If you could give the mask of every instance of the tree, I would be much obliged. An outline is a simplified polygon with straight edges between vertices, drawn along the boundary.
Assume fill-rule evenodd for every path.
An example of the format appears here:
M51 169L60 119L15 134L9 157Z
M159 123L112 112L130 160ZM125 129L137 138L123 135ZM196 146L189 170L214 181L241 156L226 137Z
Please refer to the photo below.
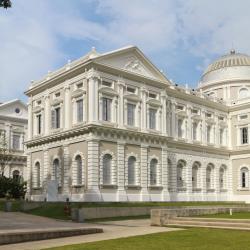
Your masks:
M7 141L6 132L4 131L0 131L0 161L1 169L1 173L2 177L4 175L4 171L6 166L7 161L8 163L9 158L8 145Z
M0 7L2 7L6 9L11 7L12 6L12 2L9 0L0 0Z

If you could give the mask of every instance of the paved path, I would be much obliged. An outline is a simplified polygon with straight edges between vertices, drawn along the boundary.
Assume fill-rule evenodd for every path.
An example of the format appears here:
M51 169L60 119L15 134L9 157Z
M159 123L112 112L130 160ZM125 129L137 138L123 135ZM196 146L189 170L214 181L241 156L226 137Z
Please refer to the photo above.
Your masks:
M21 230L21 223L26 229L30 228L35 230L40 228L44 228L51 229L51 227L59 226L59 225L67 227L71 226L75 228L76 227L94 227L103 228L104 233L71 237L61 238L39 241L28 242L15 244L7 245L0 246L0 250L11 250L15 249L22 250L35 250L59 246L89 242L111 239L133 236L138 235L142 235L161 232L165 232L177 230L182 230L177 228L155 227L150 227L150 219L144 220L132 220L120 221L92 223L80 223L64 222L46 218L18 213L11 213L9 219L4 222L8 224L17 225L18 228L13 230ZM0 232L7 228L2 224L1 212L0 215ZM7 224L8 231L10 230L10 226ZM36 222L39 221L40 225ZM10 223L10 217L12 218Z

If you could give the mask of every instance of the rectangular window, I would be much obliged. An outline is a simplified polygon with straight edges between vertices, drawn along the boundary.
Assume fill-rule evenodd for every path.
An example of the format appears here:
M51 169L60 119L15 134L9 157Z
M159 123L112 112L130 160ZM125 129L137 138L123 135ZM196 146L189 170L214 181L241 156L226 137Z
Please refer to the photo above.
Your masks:
M193 140L195 140L196 142L197 138L197 127L198 127L197 123L193 123Z
M19 150L20 148L20 135L15 135L14 133L13 138L13 145L12 145L14 150Z
M41 134L42 126L42 122L41 117L42 119L41 114L39 114L36 116L37 120L37 133L38 135Z
M211 127L209 124L207 127L207 143L211 143Z
M127 87L127 92L134 93L136 92L136 89L132 87L127 86L129 87Z
M224 130L222 127L220 130L220 144L223 145L224 143Z
M248 128L246 127L242 128L241 129L241 144L248 144Z
M182 119L178 119L178 125L177 123L178 127L178 138L183 138L183 120Z
M81 99L82 100L78 100L76 103L77 120L77 122L83 122L83 100Z
M149 93L149 97L153 99L156 99L157 95L154 93Z
M149 129L156 129L156 110L154 109L149 109Z
M135 111L136 105L128 103L127 106L127 125L132 126L136 125L135 124Z
M111 99L104 97L102 99L102 119L105 121L111 121L111 111L112 99Z
M55 129L60 128L60 107L56 107L58 108L53 109L51 114L52 128Z

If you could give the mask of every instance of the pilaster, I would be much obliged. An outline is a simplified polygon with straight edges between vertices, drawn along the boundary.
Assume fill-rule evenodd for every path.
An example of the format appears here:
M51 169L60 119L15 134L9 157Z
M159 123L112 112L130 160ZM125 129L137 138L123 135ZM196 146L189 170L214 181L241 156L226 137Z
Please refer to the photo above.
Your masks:
M28 140L31 140L33 135L33 104L32 97L29 97L28 110Z
M70 88L69 84L65 84L67 85L64 88L65 93L64 98L64 124L65 129L70 129L71 127L71 122L72 104L71 99Z
M118 142L117 147L117 162L118 180L118 188L117 197L117 201L127 201L126 193L124 188L125 186L125 142Z
M147 191L148 185L148 145L141 145L141 201L147 201L149 200L148 189Z
M47 135L49 134L50 128L50 100L48 92L44 97L45 98L45 102L44 107L45 105L44 112L44 134Z
M167 201L169 196L168 187L168 154L167 149L166 147L162 147L161 156L161 183L158 184L161 184L163 188L162 191L162 201Z
M94 69L92 69L89 71L88 78L88 106L88 119L89 123L97 123L98 121L98 106L99 102L98 89L98 77L99 77L97 73Z
M99 142L96 138L91 138L87 140L88 146L88 158L87 163L88 161L87 170L87 189L85 197L86 197L85 201L100 201L101 199L99 187Z

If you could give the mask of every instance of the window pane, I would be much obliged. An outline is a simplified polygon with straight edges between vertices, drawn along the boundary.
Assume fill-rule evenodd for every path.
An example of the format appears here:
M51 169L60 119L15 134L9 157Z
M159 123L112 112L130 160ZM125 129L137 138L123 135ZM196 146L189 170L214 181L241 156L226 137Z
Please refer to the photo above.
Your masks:
M108 154L106 154L105 156L104 154L103 161L103 184L111 184L111 170L112 156Z
M135 185L135 165L136 161L135 157L131 156L130 158L129 156L128 163L128 185Z
M20 135L13 135L13 149L18 150L20 149Z
M156 159L152 159L150 163L150 185L152 186L157 184L157 161Z
M77 104L77 122L82 122L83 120L83 100L79 100L75 103Z
M108 98L105 98L105 96L102 100L102 106L103 104L102 111L102 117L104 121L111 121L111 108L112 100Z
M156 129L156 110L154 109L149 109L149 129Z
M127 107L127 124L131 126L134 126L135 124L135 110L136 106L133 104L129 104L128 102Z
M241 129L241 144L247 144L248 142L248 129L249 128L245 127Z

